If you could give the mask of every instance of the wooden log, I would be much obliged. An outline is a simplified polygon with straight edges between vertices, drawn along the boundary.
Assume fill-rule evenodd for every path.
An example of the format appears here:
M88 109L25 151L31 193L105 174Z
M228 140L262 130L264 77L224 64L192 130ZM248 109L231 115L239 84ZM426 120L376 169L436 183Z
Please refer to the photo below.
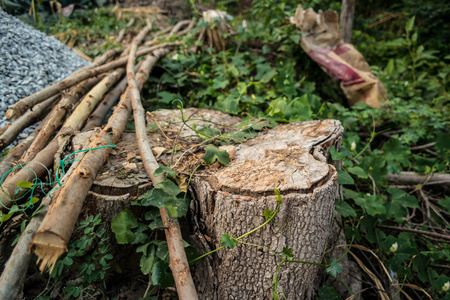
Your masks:
M285 247L293 249L294 259L322 263L326 239L334 241L338 237L329 237L335 197L338 193L337 175L334 166L329 164L329 149L334 145L339 148L343 129L339 122L334 120L324 120L296 123L280 126L264 132L257 137L235 147L235 158L228 167L214 166L195 173L192 182L191 223L194 228L184 239L193 245L203 254L220 246L221 235L227 233L236 238L262 224L266 220L263 216L265 209L274 210L276 205L273 188L280 190L283 198L280 209L273 222L240 241L260 245L278 253ZM273 275L280 260L270 253L255 246L239 244L233 249L225 248L201 260L191 268L200 299L271 299ZM193 155L202 156L198 136L189 128L211 126L225 132L236 129L240 119L218 112L194 108L182 110L189 127L182 124L180 111L160 110L147 117L147 122L162 128L147 135L151 147L164 147L167 151L157 159L174 167L182 174L191 161L202 162ZM91 195L96 201L89 204L90 212L115 211L102 219L108 222L123 209L123 205L142 191L144 186L150 186L140 157L134 133L124 133L121 141L115 149L116 153L100 171L91 189ZM278 278L287 299L311 299L319 267L305 264L290 263L282 266ZM173 155L170 151L175 141L183 149ZM136 163L136 170L128 170L124 166L130 163Z

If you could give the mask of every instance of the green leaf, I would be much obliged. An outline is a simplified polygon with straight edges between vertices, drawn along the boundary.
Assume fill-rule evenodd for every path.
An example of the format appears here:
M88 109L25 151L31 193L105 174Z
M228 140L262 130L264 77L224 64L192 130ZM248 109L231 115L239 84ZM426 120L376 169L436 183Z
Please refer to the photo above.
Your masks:
M111 223L111 229L115 234L116 239L119 244L126 244L131 243L135 239L135 235L130 229L136 228L139 226L138 222L132 212L128 210L123 210L120 214L113 219Z
M34 186L35 185L31 182L27 181L20 181L15 185L18 187L29 189L32 189Z
M274 214L275 213L271 210L267 209L266 208L263 214L263 215L266 219L267 220L271 218Z
M148 211L146 211L144 215L144 219L147 221L151 221L160 218L160 213L159 209L155 207L151 207Z
M164 289L174 284L174 280L172 275L168 270L168 264L165 263L161 261L158 261L153 265L152 270L151 281L153 285L160 285L161 289Z
M354 181L352 177L346 172L342 170L337 170L338 176L338 183L341 184L354 184Z
M235 239L231 238L230 234L225 234L221 235L221 245L227 247L234 248L236 245L238 241Z
M222 135L222 133L220 130L213 128L209 126L205 126L197 130L197 132L196 132L199 137L201 142L213 137Z
M336 275L343 272L343 270L342 265L335 259L334 259L330 262L330 266L328 268L327 266L326 272L331 275L335 277L338 276Z
M156 257L157 257L162 261L164 261L169 258L169 254L168 245L167 241L162 241L160 242L159 243L156 252Z
M210 144L205 147L206 151L206 152L203 158L204 161L209 164L213 164L217 159L222 165L228 166L229 164L229 155L227 151L219 149L215 146L211 144Z
M340 199L336 199L335 202L335 207L336 211L344 217L348 217L349 216L355 217L357 216L356 212L349 204L344 201Z
M290 248L283 247L283 249L281 255L289 259L291 259L295 256L292 254L293 250L294 249Z
M179 187L174 183L170 179L165 181L157 184L155 188L147 192L139 197L143 206L154 206L160 208L166 208L170 218L176 218L184 216L188 210L188 206L186 201L182 198L176 197L181 191Z
M377 196L371 195L364 195L364 197L359 197L352 200L354 200L356 204L365 209L365 210L369 215L374 216L378 214L382 214L386 213L386 208L385 208L383 199Z
M335 146L333 145L330 149L330 153L333 160L333 161L337 161L342 160L346 158L346 155L344 153L340 152L337 151Z
M403 223L408 214L407 207L414 208L420 208L419 204L417 200L414 196L410 195L403 191L392 187L387 189L387 193L391 194L391 202L386 205L387 213L387 218L393 218L399 223Z
M414 15L412 18L408 20L405 26L406 31L408 31L408 32L412 30L414 25L415 17Z
M153 175L157 177L158 176L165 174L166 176L170 178L174 178L177 174L177 172L173 170L168 166L165 166L161 164L159 164L159 166L155 171Z
M444 208L445 208L448 213L450 213L450 197L446 196L445 199L441 200L438 201L438 204Z
M357 166L353 167L349 167L348 169L348 172L352 174L357 176L359 178L363 179L367 179L368 177L367 173L361 168Z

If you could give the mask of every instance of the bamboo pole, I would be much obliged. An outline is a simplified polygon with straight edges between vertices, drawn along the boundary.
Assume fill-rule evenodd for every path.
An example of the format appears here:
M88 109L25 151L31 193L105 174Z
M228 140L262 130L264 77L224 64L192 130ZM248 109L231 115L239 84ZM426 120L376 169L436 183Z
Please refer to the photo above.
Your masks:
M43 125L43 127L20 160L19 163L24 163L33 160L37 153L41 151L48 143L48 142L62 124L63 119L69 110L71 110L73 105L96 84L97 84L100 78L94 77L78 84L78 85L67 94L65 94L57 105L56 105Z
M186 255L179 225L176 219L169 218L166 208L161 208L160 212L164 225L167 229L165 230L166 238L168 244L170 260L170 268L174 277L178 295L180 300L192 300L199 299L193 282ZM158 166L147 138L147 131L145 123L145 112L142 105L139 91L136 81L134 71L135 57L137 46L136 40L131 46L127 68L127 75L133 109L133 113L135 122L135 130L140 154L142 158L143 165L154 186L158 183L165 181L164 175L156 177L153 175ZM158 50L154 55L158 57L165 54L165 50Z
M53 159L59 148L75 131L80 130L84 122L97 104L109 88L113 84L118 80L125 69L121 69L113 72L105 78L90 91L77 107L70 117L68 117L55 139L36 155L34 159L26 165L26 167L21 169L15 174L6 179L2 186L0 194L0 199L3 205L0 209L5 212L8 209L4 207L11 207L13 203L23 194L21 193L16 193L16 186L19 181L31 181L42 176L53 163Z
M128 58L123 56L122 58L86 71L75 73L39 92L25 98L24 98L13 105L6 113L6 118L9 119L22 115L26 110L63 90L67 89L86 79L97 76L101 74L126 65ZM159 49L179 45L179 42L173 42L169 43L166 43L138 50L136 55L139 57L147 54Z
M30 250L38 256L38 261L41 271L47 267L53 267L59 255L63 253L67 250L67 245L82 207L85 198L97 174L109 155L111 147L105 147L87 153L81 160L79 165L68 179L66 184L62 187L58 196L53 198L46 216L31 243ZM115 109L106 126L98 131L89 146L91 148L108 145L106 138L110 132L114 132L108 139L114 144L119 140L125 128L131 109L130 93L126 92L122 96L121 100ZM149 55L143 63L138 73L137 83L140 90L149 76L150 70L157 61L156 57Z
M60 98L59 94L53 96L41 103L35 106L34 109L27 112L23 115L13 122L11 124L0 137L0 151L4 149L14 141L15 139L24 129L40 120L42 120L48 112L50 106L54 104Z

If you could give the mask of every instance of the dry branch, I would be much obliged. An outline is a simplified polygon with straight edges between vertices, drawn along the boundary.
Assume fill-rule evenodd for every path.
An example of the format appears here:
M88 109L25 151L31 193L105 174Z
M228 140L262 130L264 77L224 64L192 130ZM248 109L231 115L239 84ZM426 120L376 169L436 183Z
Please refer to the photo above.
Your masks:
M42 176L53 163L53 159L59 148L75 131L80 130L82 125L97 104L112 84L116 82L124 71L124 68L113 72L105 78L90 91L80 103L72 114L65 122L57 137L35 156L34 160L27 164L25 168L20 169L16 174L7 178L3 184L0 194L0 198L4 206L11 207L15 199L18 199L23 193L16 193L16 186L19 181L31 181ZM2 205L2 211L6 210Z
M54 108L45 122L44 121L43 127L25 153L21 158L20 163L31 161L36 155L40 151L45 147L50 139L61 125L61 123L67 112L72 109L72 106L97 83L101 79L96 77L87 80L79 84L67 94L63 96L59 103Z
M96 58L93 63L90 64L75 71L71 76L78 73L84 72L88 70L92 69L104 64L109 60L113 58L117 55L121 53L123 51L116 49L112 49L107 51L101 56Z
M165 232L169 250L170 262L169 266L172 271L177 289L179 299L184 300L194 300L198 298L192 278L184 247L180 229L177 220L169 218L166 208L160 208L160 212L163 223L166 228ZM155 177L153 172L158 168L158 164L154 156L147 138L147 131L145 121L145 112L141 102L139 90L136 81L134 71L135 57L137 46L139 41L135 40L131 46L128 64L127 65L127 75L133 109L136 135L140 154L142 158L143 165L154 186L158 183L165 181L164 176ZM158 58L168 51L160 50L153 54Z
M35 106L34 109L29 111L20 117L11 124L0 137L0 151L4 149L14 141L14 140L24 129L40 120L42 120L48 112L49 108L59 99L59 95L54 95L56 96L51 97L43 102Z
M387 181L397 184L404 185L409 185L414 186L420 184L426 184L424 185L435 184L450 185L450 174L441 174L423 175L413 172L401 172L398 174L389 174L385 177Z
M31 107L45 100L63 90L70 88L78 83L87 79L126 65L128 58L124 57L114 61L86 71L74 73L63 80L39 92L25 98L14 104L6 113L6 118L9 119L19 116ZM139 50L136 54L137 57L145 55L161 48L165 48L179 45L179 42L174 42L170 43L166 43Z
M123 39L125 35L126 29L122 29L119 33L117 37L114 41L114 44L119 44ZM127 24L127 25L125 26L130 27L134 24L135 20L135 18L131 18Z
M41 270L48 266L53 267L59 255L65 252L70 237L86 196L97 174L107 158L112 147L105 147L87 153L82 159L77 167L69 178L66 184L62 187L58 196L53 198L46 216L31 243L30 250L37 254ZM106 139L108 133L113 132L108 139L114 144L117 142L126 126L127 120L131 110L131 106L129 93L125 92L119 104L115 109L106 126L95 134L93 141L90 143L89 148L104 146L109 144ZM138 75L138 85L141 89L148 76L151 68L157 59L150 55L143 63Z

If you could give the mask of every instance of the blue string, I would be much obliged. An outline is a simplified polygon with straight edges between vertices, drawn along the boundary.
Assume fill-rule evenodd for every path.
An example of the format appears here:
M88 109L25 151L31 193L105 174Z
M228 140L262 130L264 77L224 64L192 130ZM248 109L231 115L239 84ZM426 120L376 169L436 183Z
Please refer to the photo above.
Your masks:
M43 164L39 162L32 161L20 164L6 172L3 176L0 181L0 187L2 186L4 181L8 174L18 169L26 168L32 172L33 172L35 178L32 180L33 187L27 191L20 197L16 199L7 198L7 200L11 202L15 202L29 196L29 202L22 204L27 206L23 208L14 207L14 211L24 211L34 207L33 202L33 197L36 188L40 186L42 192L46 197L47 195L44 190L44 185L47 186L53 185L56 182L60 186L62 186L60 180L65 174L65 165L79 160L72 160L66 161L69 157L75 155L79 153L91 151L109 147L115 148L116 146L112 144L108 137L108 136L114 132L109 132L106 137L109 145L102 146L81 150L68 154L64 159L60 160L58 164L56 169L55 176L56 181L47 183L42 182L37 176L36 172L32 169L24 166L27 164L33 162L39 164L44 167L48 174L49 179L51 176L50 171ZM4 205L3 201L0 197L0 202L3 207L8 210L13 210L13 208L10 208ZM24 188L20 187L15 190L15 194L20 193ZM51 190L48 194L57 189L57 188ZM61 177L59 174L59 170L61 170Z

